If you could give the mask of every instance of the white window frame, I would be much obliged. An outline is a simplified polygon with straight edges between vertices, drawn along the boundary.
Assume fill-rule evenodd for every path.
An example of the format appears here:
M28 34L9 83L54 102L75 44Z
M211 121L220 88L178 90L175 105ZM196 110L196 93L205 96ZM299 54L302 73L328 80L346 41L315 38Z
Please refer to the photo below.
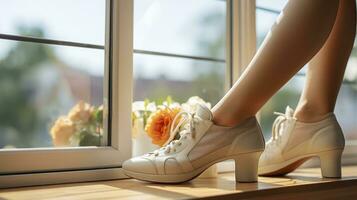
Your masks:
M226 24L227 29L226 34L226 79L225 90L228 91L238 79L253 57L255 53L256 49L256 9L255 11L256 4L256 0L226 0L227 4L227 16ZM229 160L229 161L222 162L217 164L217 169L218 173L229 172L234 171L234 161Z
M255 10L256 4L255 0L227 0L227 59L227 65L229 68L228 72L230 72L231 82L228 89L237 81L239 77L247 66L255 54L256 48L256 12Z
M5 149L0 151L0 188L48 184L98 180L122 178L126 177L123 173L121 167L123 161L131 157L131 119L132 89L133 57L133 0L106 0L106 40L105 51L106 61L105 65L112 68L106 67L104 88L111 87L111 91L104 89L104 104L106 108L111 107L111 135L110 146L96 147L64 148L42 148L20 149ZM110 87L109 83L110 78L112 84ZM105 109L106 114L109 110ZM110 97L112 101L108 101Z

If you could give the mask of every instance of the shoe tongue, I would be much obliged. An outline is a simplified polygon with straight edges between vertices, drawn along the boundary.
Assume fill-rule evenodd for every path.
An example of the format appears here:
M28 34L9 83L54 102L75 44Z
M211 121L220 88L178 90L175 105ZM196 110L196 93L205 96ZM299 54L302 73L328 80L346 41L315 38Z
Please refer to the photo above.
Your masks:
M206 120L212 120L213 116L212 113L208 107L204 105L199 103L197 106L196 115L200 117L201 119Z
M291 108L289 107L291 106L287 106L286 108L285 115L292 117L293 117L294 113L294 110Z

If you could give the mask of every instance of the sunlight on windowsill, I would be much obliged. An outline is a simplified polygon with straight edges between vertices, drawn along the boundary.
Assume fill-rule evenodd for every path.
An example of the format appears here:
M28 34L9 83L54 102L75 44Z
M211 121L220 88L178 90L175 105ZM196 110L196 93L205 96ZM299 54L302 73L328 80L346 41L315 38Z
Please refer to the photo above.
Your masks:
M0 199L36 199L40 197L43 199L65 199L69 197L72 199L164 199L168 198L181 199L199 198L220 197L229 199L233 198L244 197L248 198L253 197L272 197L276 195L283 197L282 195L316 195L322 191L323 196L338 195L356 195L355 190L351 188L357 186L357 166L347 166L343 168L343 179L333 179L321 178L320 172L320 168L309 168L299 169L287 176L281 177L259 177L258 183L236 183L233 172L220 173L217 178L198 178L190 182L179 184L156 184L129 179L121 180L58 185L0 190Z

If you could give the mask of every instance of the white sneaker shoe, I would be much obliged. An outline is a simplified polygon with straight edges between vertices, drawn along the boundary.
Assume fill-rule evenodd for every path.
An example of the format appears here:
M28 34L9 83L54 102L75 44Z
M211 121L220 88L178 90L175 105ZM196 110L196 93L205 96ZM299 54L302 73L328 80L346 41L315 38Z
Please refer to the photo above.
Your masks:
M178 183L188 181L196 177L213 164L230 159L234 159L236 168L236 181L241 182L255 182L257 179L257 172L259 158L264 148L264 141L260 127L255 117L249 118L234 128L217 126L212 123L212 112L206 107L201 104L195 114L184 113L189 122L185 125L184 130L180 131L180 139L171 142L160 149L142 156L132 158L124 162L123 167L125 173L130 177L153 182L168 183Z
M287 106L285 114L281 113L274 113L279 115L273 124L272 133L272 137L267 143L265 150L260 158L259 165L259 175L272 176L283 175L293 171L294 170L307 160L316 156L320 158L321 171L323 177L341 177L341 155L344 148L345 142L343 134L334 114L330 112L323 120L312 123L304 123L296 120L293 116L294 110Z

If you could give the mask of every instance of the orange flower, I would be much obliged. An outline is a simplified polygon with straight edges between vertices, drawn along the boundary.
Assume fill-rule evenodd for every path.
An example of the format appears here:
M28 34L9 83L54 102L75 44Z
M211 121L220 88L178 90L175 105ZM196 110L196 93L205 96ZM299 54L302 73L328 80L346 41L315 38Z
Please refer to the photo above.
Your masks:
M180 108L178 107L174 108L170 108L166 107L167 108L162 108L151 114L146 125L145 130L147 133L152 139L152 143L161 146L163 146L170 136L170 127L174 118L179 111L180 113Z
M93 108L87 103L83 101L81 101L71 109L68 115L69 119L74 122L80 122L87 123L90 117L92 112L93 112Z
M53 140L54 146L68 146L70 137L72 136L75 131L75 127L72 121L71 121L67 118L64 116L62 116L58 118L53 126L50 131L51 135Z

